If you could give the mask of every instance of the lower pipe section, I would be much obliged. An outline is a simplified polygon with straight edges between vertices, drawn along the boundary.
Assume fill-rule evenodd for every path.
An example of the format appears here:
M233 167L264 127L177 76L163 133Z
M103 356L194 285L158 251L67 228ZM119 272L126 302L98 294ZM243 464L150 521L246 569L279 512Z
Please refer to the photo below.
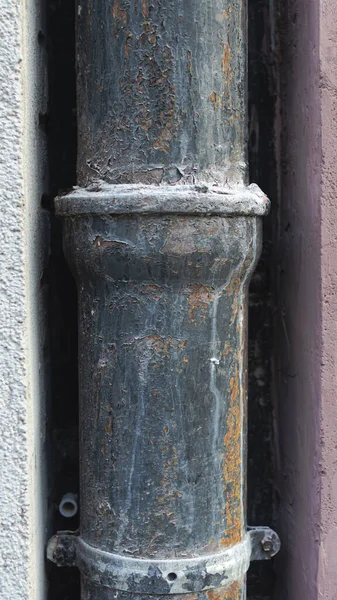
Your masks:
M82 599L91 600L140 598L143 594L192 598L240 600L245 597L245 574L252 556L266 558L277 552L276 534L264 529L247 533L246 520L247 288L261 249L261 215L268 207L264 196L254 187L232 194L227 190L160 188L132 186L122 202L123 186L110 186L93 191L78 190L58 202L58 210L65 215L64 240L66 254L77 281L79 302L80 446L81 525L75 545L52 542L47 555L59 564L71 564L77 564L83 574ZM190 193L189 203L179 202L179 196Z

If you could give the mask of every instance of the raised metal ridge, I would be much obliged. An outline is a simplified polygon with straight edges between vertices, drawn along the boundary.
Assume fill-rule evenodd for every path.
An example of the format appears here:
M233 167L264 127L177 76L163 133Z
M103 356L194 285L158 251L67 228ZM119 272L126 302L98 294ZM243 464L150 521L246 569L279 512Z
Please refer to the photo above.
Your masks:
M114 215L135 213L136 214L185 214L231 216L262 216L268 213L270 205L268 198L255 183L243 188L225 188L203 185L167 185L163 186L134 184L111 185L103 182L99 182L86 188L77 187L69 193L55 199L55 206L56 214L66 216L86 214L101 214Z

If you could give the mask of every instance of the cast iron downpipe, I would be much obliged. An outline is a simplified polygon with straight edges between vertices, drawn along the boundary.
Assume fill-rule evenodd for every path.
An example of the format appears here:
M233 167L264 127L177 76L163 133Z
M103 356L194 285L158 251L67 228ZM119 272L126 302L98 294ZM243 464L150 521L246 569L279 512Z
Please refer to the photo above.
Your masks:
M241 600L245 598L245 575L251 560L269 558L279 550L278 536L268 528L246 529L247 287L261 249L261 217L268 211L268 201L256 186L246 186L246 129L247 125L246 72L246 9L243 0L83 0L77 5L78 137L78 188L56 201L56 212L64 217L64 248L78 285L79 321L80 431L80 532L61 532L49 541L48 557L59 565L77 565L82 572L82 600L146 600L147 595L186 600Z

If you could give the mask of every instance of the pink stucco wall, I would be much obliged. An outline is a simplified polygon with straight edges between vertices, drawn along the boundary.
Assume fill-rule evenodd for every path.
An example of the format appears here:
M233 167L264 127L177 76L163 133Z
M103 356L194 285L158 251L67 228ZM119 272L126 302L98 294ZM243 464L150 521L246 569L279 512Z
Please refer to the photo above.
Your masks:
M283 547L277 563L278 580L276 597L280 600L337 600L337 175L337 6L333 0L288 0L283 8L280 51L281 61L280 89L282 98L282 117L278 124L280 136L280 193L279 206L274 208L276 217L275 236L275 352L274 357L275 413L280 502L279 526Z
M320 199L321 209L321 303L322 325L321 333L322 341L321 370L320 426L321 457L320 462L321 486L320 542L318 587L320 599L334 600L337 598L337 30L336 3L332 0L320 0L320 100L322 136L321 189Z

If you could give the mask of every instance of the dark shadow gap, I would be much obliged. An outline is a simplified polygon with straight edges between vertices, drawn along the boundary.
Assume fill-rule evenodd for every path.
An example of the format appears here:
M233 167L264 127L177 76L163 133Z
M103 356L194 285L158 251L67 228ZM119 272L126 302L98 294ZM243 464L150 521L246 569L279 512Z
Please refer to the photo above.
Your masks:
M277 67L274 34L275 22L274 3L269 0L248 0L249 38L249 76L248 80L249 102L249 163L250 181L258 184L271 200L272 206L270 215L264 219L263 246L262 256L251 281L249 300L249 359L248 420L248 524L274 527L276 518L274 442L273 435L272 370L272 321L273 313L272 290L272 230L274 215L273 204L277 199L277 172L275 138L275 117L277 97L276 72ZM273 561L252 563L248 573L247 600L269 600L273 599L275 583L274 566Z
M61 517L58 506L63 495L68 492L78 493L79 478L78 433L77 311L77 298L75 285L64 256L62 246L62 222L54 216L53 203L55 196L68 190L76 183L77 138L76 121L75 29L75 0L46 0L46 37L41 33L38 41L48 49L48 76L49 98L48 113L41 116L41 124L46 130L48 142L49 194L43 196L40 203L50 211L51 227L51 241L49 265L47 273L49 288L49 323L51 362L51 407L49 417L50 460L49 465L50 484L48 501L49 509L49 535L63 529L75 530L78 526L78 515L72 518ZM48 562L48 600L80 600L79 574L77 569L60 569Z

